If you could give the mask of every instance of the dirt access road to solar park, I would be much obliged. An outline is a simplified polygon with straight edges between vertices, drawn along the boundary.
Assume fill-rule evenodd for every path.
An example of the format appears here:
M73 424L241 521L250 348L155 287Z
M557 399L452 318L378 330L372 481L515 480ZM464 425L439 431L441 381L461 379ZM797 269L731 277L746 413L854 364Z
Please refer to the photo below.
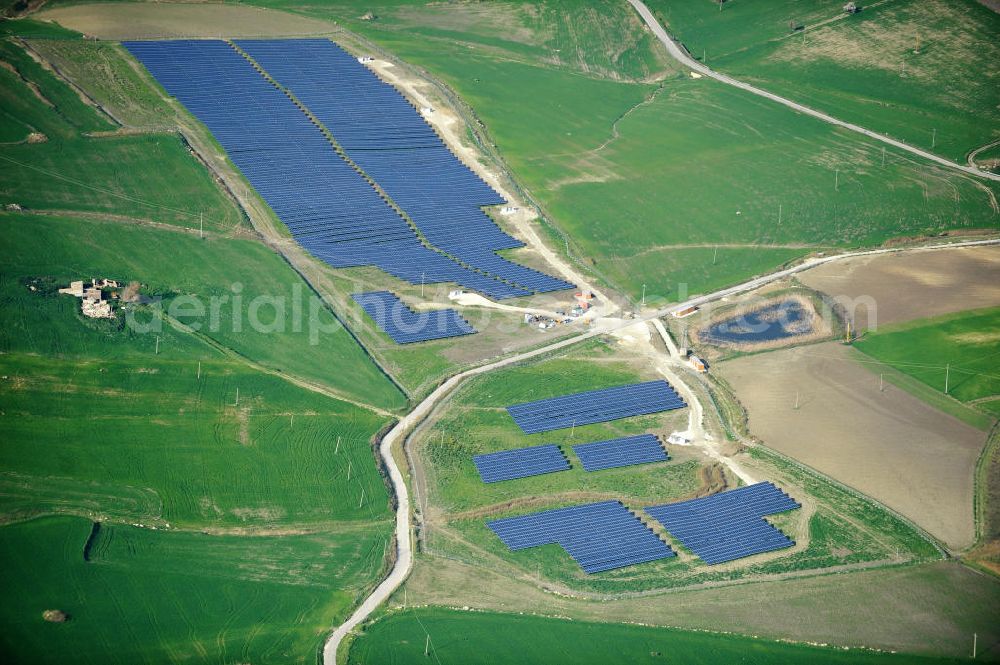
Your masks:
M824 122L841 127L906 151L941 165L978 177L1000 182L1000 175L979 169L974 166L962 165L916 147L851 123L840 120L834 117L713 70L692 58L683 47L668 34L642 0L627 0L640 15L653 33L666 48L669 54L676 60L693 71L721 82L771 100L799 112L816 118Z
M434 409L466 379L517 363L532 359L604 334L613 333L669 315L673 311L692 306L699 306L727 297L754 290L769 283L783 279L795 274L834 262L859 257L908 252L928 252L954 250L960 248L1000 244L1000 240L989 239L909 248L890 248L852 252L831 256L810 258L801 264L665 308L642 313L636 320L604 319L591 330L535 350L511 356L490 364L468 370L451 377L429 395L387 432L379 447L379 453L386 467L397 498L396 521L396 558L390 573L361 604L348 620L335 629L324 646L324 665L335 665L337 651L345 637L377 609L405 580L413 567L412 536L409 490L395 459L394 448L403 449L410 434ZM678 388L688 391L688 387L675 376Z

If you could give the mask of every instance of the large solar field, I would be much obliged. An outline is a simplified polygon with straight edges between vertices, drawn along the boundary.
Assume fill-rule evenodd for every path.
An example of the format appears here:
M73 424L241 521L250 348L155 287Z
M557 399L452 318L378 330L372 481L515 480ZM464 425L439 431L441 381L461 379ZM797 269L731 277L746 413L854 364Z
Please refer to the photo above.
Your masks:
M173 40L124 43L158 81L210 130L235 163L304 248L333 267L373 266L412 284L454 282L498 300L570 288L574 285L501 258L496 252L524 244L500 230L481 208L502 203L502 197L459 161L401 93L381 81L355 59L328 40L241 41L235 46L221 40Z

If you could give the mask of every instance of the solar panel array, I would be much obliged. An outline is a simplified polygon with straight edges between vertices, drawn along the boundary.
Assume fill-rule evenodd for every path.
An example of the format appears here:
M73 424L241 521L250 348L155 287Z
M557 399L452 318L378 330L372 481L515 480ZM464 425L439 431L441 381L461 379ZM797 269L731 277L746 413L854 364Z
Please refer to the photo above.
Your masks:
M465 165L451 151L418 112L396 89L385 83L335 43L324 39L292 40L240 40L236 44L300 100L333 135L352 160L371 176L407 214L430 243L476 268L533 291L543 292L573 288L572 284L502 259L494 251L519 247L524 244L505 233L481 210L481 206L502 204L503 198Z
M657 380L573 394L510 406L506 409L521 429L528 434L619 419L632 416L642 415L682 408L687 405L666 381Z
M570 464L558 446L550 444L509 450L474 456L473 459L483 483L491 483L562 471L570 469Z
M645 512L662 524L667 531L707 564L718 564L752 555L793 546L794 542L777 529L763 520L763 516L787 511L800 507L798 503L770 482L764 482L697 499L646 508Z
M490 521L486 523L512 551L549 544L558 543L589 574L675 556L675 552L633 514L618 501L604 501Z
M528 295L537 288L520 286L498 273L489 274L488 257L482 266L472 266L469 260L449 254L444 246L425 245L410 226L343 156L337 153L324 134L286 94L268 80L226 42L214 40L177 40L123 43L163 86L210 129L232 160L304 248L334 267L373 265L409 283L454 282L497 299ZM315 82L326 88L337 87L337 82L326 69L314 68ZM451 226L453 233L467 239L483 232L480 226L462 227L460 219ZM423 189L421 195L433 200L452 186ZM410 114L424 127L426 123L409 107ZM349 81L337 88L348 91L353 88ZM389 86L382 86L398 97L398 93ZM491 222L493 234L502 232ZM418 168L429 168L422 161ZM492 266L498 271L507 266Z
M650 433L576 445L571 446L586 471L590 472L599 470L654 462L667 461L669 458L658 438Z
M386 333L398 344L404 344L472 334L478 332L453 309L444 309L416 312L407 307L395 294L387 291L369 292L352 294L352 298L363 308L381 330Z

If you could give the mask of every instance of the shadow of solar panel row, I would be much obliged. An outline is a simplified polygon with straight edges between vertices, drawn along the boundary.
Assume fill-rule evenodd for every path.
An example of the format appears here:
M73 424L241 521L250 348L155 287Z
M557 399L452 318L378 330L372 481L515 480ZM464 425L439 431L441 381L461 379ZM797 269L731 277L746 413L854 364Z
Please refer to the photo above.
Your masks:
M282 85L289 89L332 134L350 157L403 209L428 241L463 262L529 290L543 292L574 288L570 283L508 261L493 252L524 245L500 229L480 208L503 203L503 198L457 158L406 98L333 42L325 39L299 39L295 40L237 40L237 44Z
M604 469L621 467L647 463L667 461L669 457L657 437L651 434L642 434L595 442L571 446L586 471L590 472Z
M521 516L488 521L487 525L512 551L549 544L558 543L589 574L675 556L675 552L633 514L618 501L606 501L551 510Z
M484 483L491 483L562 471L570 469L570 464L557 445L546 444L538 446L515 449L474 456L473 460Z
M173 96L206 125L237 166L304 248L334 267L373 265L412 284L454 282L497 299L528 295L529 291L471 269L423 244L404 219L397 214L347 161L337 154L324 135L294 103L225 42L213 40L126 42L125 46Z
M632 416L643 415L686 407L686 403L666 381L657 380L567 395L509 406L507 410L521 429L528 434L615 420Z
M398 344L405 344L472 334L477 331L453 309L444 309L416 312L407 307L397 296L387 291L369 292L352 294L352 298L363 308L381 330L386 333Z
M752 555L793 546L794 542L777 529L763 520L764 516L799 508L800 504L770 482L763 482L702 498L646 508L645 512L662 524L666 531L676 538L707 564L718 564Z

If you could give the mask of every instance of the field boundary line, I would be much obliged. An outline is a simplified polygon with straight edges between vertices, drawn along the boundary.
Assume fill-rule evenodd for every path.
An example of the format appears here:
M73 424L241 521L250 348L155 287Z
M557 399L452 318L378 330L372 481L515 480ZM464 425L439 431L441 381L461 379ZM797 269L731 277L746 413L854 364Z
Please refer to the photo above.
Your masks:
M671 57L695 72L726 84L765 98L822 121L866 136L949 168L957 170L976 177L1000 182L1000 175L979 169L973 166L963 165L901 141L843 120L716 71L692 58L684 45L670 36L642 0L627 0L640 15L654 35L666 48Z

